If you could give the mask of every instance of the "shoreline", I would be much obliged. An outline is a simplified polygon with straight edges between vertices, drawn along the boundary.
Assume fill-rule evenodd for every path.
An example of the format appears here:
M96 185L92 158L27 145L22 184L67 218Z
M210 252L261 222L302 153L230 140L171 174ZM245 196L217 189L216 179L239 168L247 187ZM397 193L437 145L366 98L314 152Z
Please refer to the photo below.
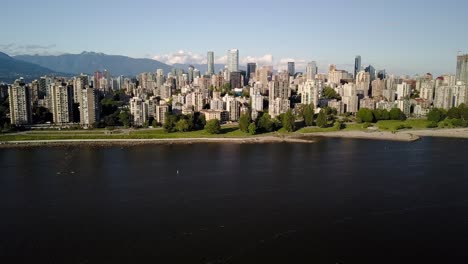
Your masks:
M332 132L300 133L285 135L262 136L252 137L224 138L176 138L154 139L75 139L53 140L4 141L0 141L0 148L18 148L48 146L84 146L103 147L116 146L127 147L143 145L184 145L208 143L225 144L260 144L283 143L304 143L309 144L317 142L321 138L342 138L407 142L412 142L417 141L424 137L459 138L464 139L468 139L468 128L457 128L455 129L437 129L415 130L404 130L394 133L386 131L336 131Z
M317 142L313 139L303 139L296 137L284 136L286 137L270 136L265 136L261 137L229 138L178 138L156 139L76 139L54 140L40 140L18 141L8 141L0 142L0 148L21 148L47 146L47 147L76 146L89 146L100 147L117 146L126 147L146 145L185 145L209 143L224 144L259 144L282 143L302 143L309 144Z

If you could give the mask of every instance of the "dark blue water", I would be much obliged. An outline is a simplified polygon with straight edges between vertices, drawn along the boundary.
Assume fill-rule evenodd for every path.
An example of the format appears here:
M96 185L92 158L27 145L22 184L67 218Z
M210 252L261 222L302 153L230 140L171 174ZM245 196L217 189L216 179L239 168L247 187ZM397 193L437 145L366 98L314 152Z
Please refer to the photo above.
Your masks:
M428 261L465 263L468 256L468 141L457 139L426 139L413 143L336 139L324 139L315 144L224 145L215 144L97 148L85 147L15 149L0 149L0 263L419 263Z

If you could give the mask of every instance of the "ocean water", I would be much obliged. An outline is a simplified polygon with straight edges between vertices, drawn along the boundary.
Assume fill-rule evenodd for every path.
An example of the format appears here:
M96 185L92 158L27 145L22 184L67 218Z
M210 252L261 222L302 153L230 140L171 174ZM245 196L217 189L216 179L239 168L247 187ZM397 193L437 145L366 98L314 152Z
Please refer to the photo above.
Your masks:
M426 138L413 143L340 139L323 139L313 144L207 144L94 148L90 147L61 147L18 149L0 149L0 263L419 263L428 261L464 263L468 257L468 140Z

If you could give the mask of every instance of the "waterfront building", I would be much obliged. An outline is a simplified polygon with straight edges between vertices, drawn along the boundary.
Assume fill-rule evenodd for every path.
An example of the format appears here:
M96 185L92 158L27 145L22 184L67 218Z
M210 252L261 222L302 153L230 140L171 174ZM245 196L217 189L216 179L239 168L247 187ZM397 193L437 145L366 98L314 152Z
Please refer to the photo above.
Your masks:
M100 118L100 110L98 100L97 90L92 88L83 89L81 98L80 103L80 123L84 128L92 127Z
M9 98L10 118L11 124L20 126L21 125L26 125L32 123L32 110L31 93L30 89L26 84L22 77L14 82L14 84L10 86L8 90L9 94Z
M457 56L457 61L456 78L457 83L459 81L464 83L462 84L468 85L468 54L464 54L466 55L461 55Z
M60 125L74 122L73 121L73 102L74 104L73 98L74 88L73 86L69 86L61 81L57 81L52 85L51 90L51 110L53 117L53 123ZM81 91L79 94L81 95Z

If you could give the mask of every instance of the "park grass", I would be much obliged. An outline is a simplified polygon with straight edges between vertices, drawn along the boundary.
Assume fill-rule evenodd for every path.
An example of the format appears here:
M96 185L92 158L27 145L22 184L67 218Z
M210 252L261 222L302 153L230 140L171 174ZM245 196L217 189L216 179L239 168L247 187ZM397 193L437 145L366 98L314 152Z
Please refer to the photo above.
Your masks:
M306 128L302 128L296 132L299 133L306 134L313 133L319 133L330 132L337 131L336 128L332 127L323 128L317 127L304 127Z
M103 133L101 134L83 132L85 133L71 133L59 131L55 131L48 133L41 133L29 132L18 134L8 134L0 135L0 141L24 141L47 140L81 140L104 139L161 139L194 138L244 138L252 136L241 131L236 127L221 127L221 134L210 134L204 130L185 132L168 133L161 129L154 129L138 130L132 131L128 134L111 134L107 135Z
M409 119L404 121L392 120L387 120L379 121L375 124L380 130L387 131L395 131L403 129L427 129L428 126L430 122L424 119Z
M330 125L330 126L326 128L314 127L308 127L302 128L296 132L306 134L311 133L324 133L328 132L345 131L363 131L367 130L364 128L363 124L351 123L349 124L345 124L343 129L339 130L336 128Z

